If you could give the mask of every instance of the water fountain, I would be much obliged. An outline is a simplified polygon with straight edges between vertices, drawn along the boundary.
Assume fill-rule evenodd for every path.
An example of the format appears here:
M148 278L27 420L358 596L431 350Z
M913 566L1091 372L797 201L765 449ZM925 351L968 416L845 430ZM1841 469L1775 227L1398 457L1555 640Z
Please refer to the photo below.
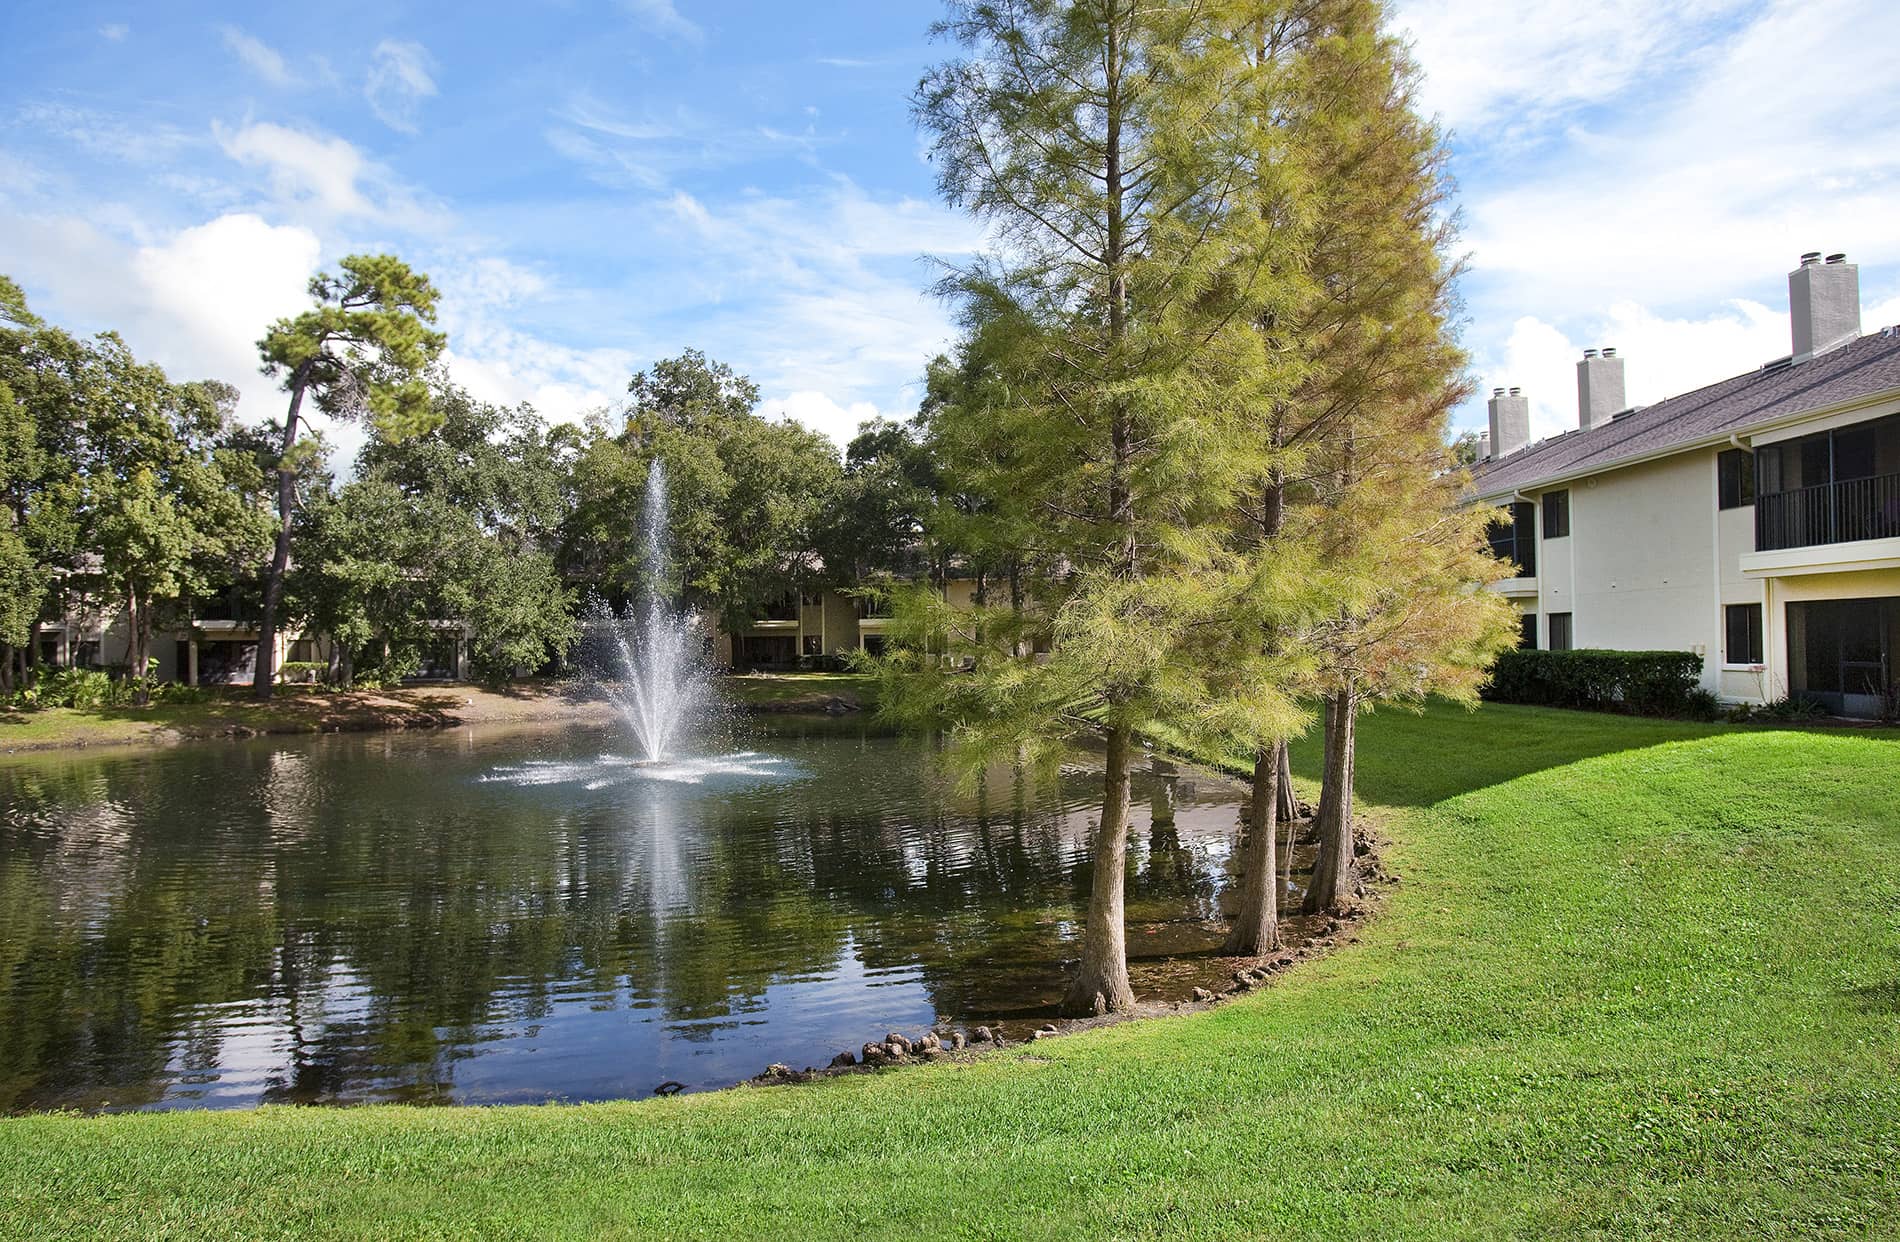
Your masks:
M694 615L677 608L668 599L669 564L667 518L667 484L664 463L656 458L649 468L644 509L641 518L646 554L646 591L643 605L634 605L618 616L603 605L597 609L590 628L606 638L606 657L618 677L600 683L639 744L644 762L653 765L673 756L711 706L710 674L702 653L698 623Z

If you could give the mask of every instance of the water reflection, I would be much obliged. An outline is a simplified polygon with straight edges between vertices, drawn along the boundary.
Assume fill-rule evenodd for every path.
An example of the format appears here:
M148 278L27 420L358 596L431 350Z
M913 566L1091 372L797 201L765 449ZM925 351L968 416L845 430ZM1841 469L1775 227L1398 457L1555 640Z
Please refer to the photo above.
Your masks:
M1089 873L1086 840L1100 778L1082 761L1051 774L997 767L969 791L941 779L932 742L813 727L711 759L644 766L619 758L613 734L326 737L124 755L35 757L0 769L0 1108L139 1108L377 1099L503 1101L645 1095L663 1081L725 1086L774 1060L814 1065L891 1027L916 1029L940 1019L1033 1021L1057 999ZM1237 818L1236 790L1218 781L1179 789L1173 825L1136 818L1127 908L1138 992L1176 996L1219 973L1220 906Z

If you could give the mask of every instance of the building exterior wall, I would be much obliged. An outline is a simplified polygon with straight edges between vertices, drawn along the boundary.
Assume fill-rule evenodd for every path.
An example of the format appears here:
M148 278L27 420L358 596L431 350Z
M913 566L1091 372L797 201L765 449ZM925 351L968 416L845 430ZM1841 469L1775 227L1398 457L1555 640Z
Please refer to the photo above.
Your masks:
M1761 703L1785 698L1791 687L1788 604L1822 601L1900 597L1900 539L1884 538L1756 552L1756 506L1720 508L1720 453L1750 444L1740 437L1728 444L1707 445L1509 496L1491 495L1487 504L1532 499L1538 506L1536 575L1497 584L1521 609L1535 614L1538 647L1550 646L1550 616L1571 613L1573 647L1631 650L1688 650L1703 657L1702 686L1727 701ZM1734 604L1761 607L1761 660L1727 651L1727 609ZM1885 402L1849 420L1836 415L1778 429L1761 444L1876 420L1892 412ZM1544 537L1544 500L1558 489L1569 492L1569 535ZM1900 652L1895 652L1893 677L1900 677Z
M1554 488L1524 493L1538 504L1536 578L1507 584L1525 610L1535 609L1539 647L1550 646L1552 614L1570 613L1572 647L1635 650L1691 650L1705 657L1703 686L1720 693L1722 623L1714 453L1713 449L1612 470ZM1569 492L1569 535L1553 538L1545 536L1545 500L1555 491Z
M856 602L853 598L836 591L826 591L823 595L822 616L826 654L839 655L857 651L860 646Z

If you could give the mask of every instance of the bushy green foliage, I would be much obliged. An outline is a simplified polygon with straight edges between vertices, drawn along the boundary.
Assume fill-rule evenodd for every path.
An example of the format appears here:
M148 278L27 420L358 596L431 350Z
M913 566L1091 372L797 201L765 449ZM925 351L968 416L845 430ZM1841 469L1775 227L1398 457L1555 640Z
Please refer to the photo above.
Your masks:
M1494 701L1573 708L1620 709L1645 714L1686 714L1696 705L1690 697L1701 676L1703 659L1692 652L1582 649L1565 651L1521 649L1504 652L1498 659L1484 696Z
M1703 721L1712 721L1722 718L1724 714L1724 708L1718 696L1711 691L1699 686L1690 691L1685 699L1683 714L1692 719Z
M210 695L208 690L179 683L159 683L148 678L143 681L116 676L107 670L69 668L43 671L31 686L16 691L5 701L11 706L24 709L69 708L84 710L138 706L143 688L146 701L161 703L194 703L203 701Z
M1784 697L1752 709L1748 718L1777 722L1798 722L1820 720L1827 716L1827 710L1822 704L1812 699L1795 697Z
M757 413L758 389L750 380L693 349L637 375L629 386L632 402L618 427L606 416L591 419L575 448L569 476L571 503L560 532L559 563L568 580L589 582L608 602L620 604L642 595L655 584L689 608L708 610L732 625L747 623L788 591L815 585L826 578L818 538L841 473L835 447L824 436L795 422L768 421ZM665 463L671 564L655 568L641 528L649 475L655 461Z

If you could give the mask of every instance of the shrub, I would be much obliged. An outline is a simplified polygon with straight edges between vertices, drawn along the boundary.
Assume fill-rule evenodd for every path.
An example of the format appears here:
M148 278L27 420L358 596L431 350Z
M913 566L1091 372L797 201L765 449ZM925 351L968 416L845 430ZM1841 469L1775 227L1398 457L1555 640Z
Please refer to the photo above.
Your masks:
M32 687L21 692L17 697L21 705L31 707L60 707L84 709L124 705L132 700L131 685L100 669L68 668L42 673Z
M1688 692L1683 705L1684 714L1695 720L1704 721L1716 721L1724 715L1724 707L1717 695L1703 687L1697 686Z
M282 681L287 684L316 684L326 679L329 669L328 663L321 661L286 661L278 669Z
M1484 696L1497 701L1599 710L1621 708L1643 714L1683 714L1695 708L1690 695L1698 686L1704 659L1691 652L1663 651L1637 652L1587 649L1560 651L1522 649L1504 652L1495 664Z
M82 668L43 670L32 687L16 692L10 701L17 706L27 708L69 708L81 710L130 706L137 700L138 683L112 671ZM150 701L154 703L195 703L205 701L210 693L206 688L147 680Z
M1812 721L1822 719L1828 714L1825 707L1812 699L1786 697L1763 705L1755 711L1754 718L1786 722Z

